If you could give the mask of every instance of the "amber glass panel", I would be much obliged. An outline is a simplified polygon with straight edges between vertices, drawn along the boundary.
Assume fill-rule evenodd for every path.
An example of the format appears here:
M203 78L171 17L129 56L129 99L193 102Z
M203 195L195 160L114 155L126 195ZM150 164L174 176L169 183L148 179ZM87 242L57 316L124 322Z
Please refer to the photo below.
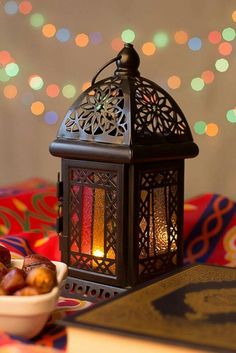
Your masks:
M83 187L82 196L82 227L81 248L81 252L87 254L91 254L92 252L92 220L93 214L92 216L93 206L93 189L89 187L85 186L87 187Z
M95 189L94 198L94 209L93 230L93 237L92 254L95 256L99 257L103 257L104 255L104 217L105 195L105 190L103 189Z

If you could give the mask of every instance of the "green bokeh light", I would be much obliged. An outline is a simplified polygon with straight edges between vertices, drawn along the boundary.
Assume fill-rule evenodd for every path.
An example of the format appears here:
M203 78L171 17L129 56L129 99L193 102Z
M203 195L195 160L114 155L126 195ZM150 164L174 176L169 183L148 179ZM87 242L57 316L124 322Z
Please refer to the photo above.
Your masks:
M224 40L229 41L233 41L235 38L236 34L234 29L230 27L226 28L222 31L222 36Z
M207 125L204 121L197 121L194 125L194 130L197 134L201 135L205 133Z
M69 84L67 85L65 85L62 90L62 92L63 96L69 99L69 98L73 98L74 97L76 93L76 89L73 85Z
M236 123L236 109L231 109L230 111L229 109L226 115L227 120L232 123Z
M153 38L153 41L158 48L162 48L167 46L169 42L169 37L167 33L165 32L159 32L155 34Z
M7 75L11 77L13 77L17 75L19 71L19 66L15 63L10 63L6 65L5 70Z
M0 81L3 82L7 82L10 78L6 73L5 69L0 69Z
M204 87L205 83L204 85L204 80L198 77L193 79L192 78L191 85L192 89L196 91L201 91Z
M135 38L135 34L134 31L130 30L131 29L127 29L123 31L121 35L121 37L123 41L123 42L128 43L129 43L133 42Z
M43 15L39 13L35 13L33 14L32 14L30 18L30 22L32 26L37 28L42 26L43 25L45 21Z
M44 83L43 79L39 76L36 76L32 77L29 81L29 83L30 87L34 90L39 90L43 87Z
M220 72L224 72L228 70L229 66L228 60L227 60L223 58L219 59L218 59L215 64L216 70Z

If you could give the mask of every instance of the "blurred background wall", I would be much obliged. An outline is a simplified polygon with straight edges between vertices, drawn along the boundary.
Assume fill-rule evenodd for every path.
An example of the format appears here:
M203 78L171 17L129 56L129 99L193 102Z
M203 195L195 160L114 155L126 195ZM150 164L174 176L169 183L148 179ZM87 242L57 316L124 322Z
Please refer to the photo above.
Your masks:
M195 142L199 145L200 154L196 159L186 161L186 181L185 194L186 198L207 192L215 192L224 194L236 199L236 76L235 36L236 18L236 4L234 0L102 0L97 1L93 0L7 1L1 0L0 6L0 186L19 182L32 177L41 177L54 182L61 165L59 159L51 156L48 151L49 143L55 138L60 124L69 107L87 85L98 69L121 49L124 41L133 43L140 56L141 62L140 71L143 76L151 79L166 89L179 104L186 116L192 131Z

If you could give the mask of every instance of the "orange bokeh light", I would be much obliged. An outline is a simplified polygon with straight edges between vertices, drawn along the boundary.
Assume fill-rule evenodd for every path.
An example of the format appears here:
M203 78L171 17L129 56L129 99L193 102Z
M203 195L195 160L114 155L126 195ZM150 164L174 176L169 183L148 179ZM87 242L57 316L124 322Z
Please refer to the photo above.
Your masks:
M118 52L123 48L124 44L124 42L120 39L122 38L116 37L118 38L114 38L111 43L112 49L116 51L117 52Z
M188 40L188 34L184 31L180 30L182 31L177 31L174 35L175 42L178 44L185 44Z
M77 46L81 47L85 47L87 46L89 42L89 38L88 35L84 34L86 33L80 33L82 34L78 34L75 38L75 42Z
M142 49L143 53L148 56L150 56L154 54L156 50L156 46L151 42L147 42L143 44Z
M218 50L221 55L222 55L226 56L231 54L232 50L232 45L228 42L223 42L219 45Z
M43 103L39 101L34 101L36 102L32 103L31 108L31 112L35 115L40 115L44 112L45 108L44 104Z
M204 71L201 75L201 79L202 78L205 84L209 84L213 82L215 76L213 72L209 70Z
M56 32L56 27L52 24L47 24L42 27L42 32L45 37L50 38L54 36Z
M3 92L5 97L9 99L11 99L15 98L17 94L17 90L16 86L12 85L7 85L6 87L5 85Z
M56 84L51 84L47 86L46 91L47 95L52 98L54 98L58 96L60 91L60 89L58 85Z
M172 89L176 89L180 87L181 83L181 81L180 77L179 77L175 75L169 77L167 82L168 86Z
M233 21L236 22L236 9L234 12L233 10L232 17Z
M208 125L207 123L206 129L206 133L209 137L213 137L217 135L219 130L218 125L214 123L209 123Z
M29 14L32 10L32 5L30 1L22 1L19 5L18 10L19 8L19 12L23 14L24 15L25 15Z

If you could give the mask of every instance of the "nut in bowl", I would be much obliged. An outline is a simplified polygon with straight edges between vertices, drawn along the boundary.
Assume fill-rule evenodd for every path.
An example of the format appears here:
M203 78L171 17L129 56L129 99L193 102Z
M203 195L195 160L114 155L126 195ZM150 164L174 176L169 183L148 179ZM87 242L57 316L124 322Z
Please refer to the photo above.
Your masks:
M48 260L50 269L45 263L40 263L41 255L32 254L24 259L12 259L10 265L7 263L7 274L5 268L0 266L0 277L1 281L0 288L0 330L16 335L27 338L31 338L37 335L43 328L52 312L55 308L61 289L64 284L67 274L67 265L61 262L53 261ZM55 276L50 277L54 267ZM1 248L0 250L0 262L1 260ZM26 261L30 260L31 264Z

